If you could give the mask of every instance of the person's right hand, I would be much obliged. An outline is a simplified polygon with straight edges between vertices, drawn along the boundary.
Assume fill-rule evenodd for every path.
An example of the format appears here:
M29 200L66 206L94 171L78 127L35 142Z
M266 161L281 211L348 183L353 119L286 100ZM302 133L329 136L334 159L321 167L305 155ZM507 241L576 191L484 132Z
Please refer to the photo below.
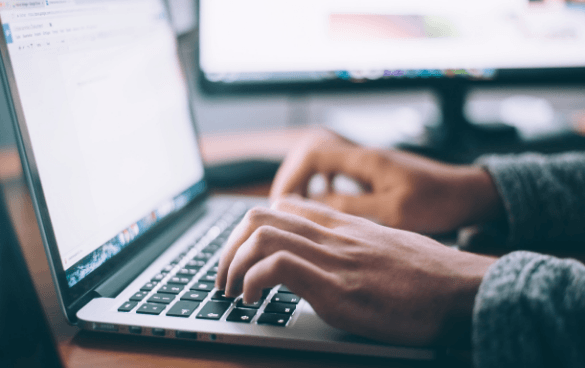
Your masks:
M446 346L468 341L472 323L472 312L475 298L484 275L496 259L453 249L420 234L384 227L362 218L341 213L321 204L294 197L276 201L271 208L252 208L233 231L225 244L219 264L215 286L229 297L236 297L243 292L244 303L259 301L263 289L283 283L294 293L307 301L323 320L334 327L362 336L394 344L417 346Z
M366 191L360 195L335 194L330 185L328 191L315 199L343 212L372 219L386 226L428 234L446 233L463 226L495 218L503 211L503 206L489 174L479 167L446 165L408 152L378 150L361 147L346 140L329 131L322 130L307 137L288 155L275 177L270 196L272 201L292 193L307 197L307 187L311 178L316 174L321 174L330 181L336 174L344 174L360 182Z

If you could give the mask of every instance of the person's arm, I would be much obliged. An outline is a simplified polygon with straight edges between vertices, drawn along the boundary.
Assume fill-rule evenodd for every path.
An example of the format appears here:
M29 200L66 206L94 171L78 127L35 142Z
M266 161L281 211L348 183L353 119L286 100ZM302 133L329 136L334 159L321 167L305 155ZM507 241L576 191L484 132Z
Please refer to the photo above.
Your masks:
M504 235L507 246L512 249L523 248L530 246L554 242L575 242L582 243L585 238L585 153L568 153L556 155L544 155L532 154L482 157L477 163L490 173L505 210L507 228Z
M564 260L534 253L521 251L512 253L501 258L489 268L484 277L475 300L472 335L474 363L477 368L538 367L585 367L585 265L573 260Z

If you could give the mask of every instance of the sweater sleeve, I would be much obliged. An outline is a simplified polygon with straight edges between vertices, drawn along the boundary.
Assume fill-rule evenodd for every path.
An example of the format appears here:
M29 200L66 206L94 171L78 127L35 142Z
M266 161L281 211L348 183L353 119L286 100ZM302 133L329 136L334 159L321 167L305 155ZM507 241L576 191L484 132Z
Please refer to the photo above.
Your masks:
M510 249L528 248L532 244L545 244L552 241L583 244L585 237L585 153L568 153L557 155L524 154L520 155L488 156L480 158L477 163L483 167L492 177L505 208L507 219L506 223L481 225L476 232L500 232L500 240Z
M532 367L585 367L585 265L573 260L565 260L524 251L517 251L504 256L491 266L483 280L475 300L472 327L473 358L476 367L481 368Z

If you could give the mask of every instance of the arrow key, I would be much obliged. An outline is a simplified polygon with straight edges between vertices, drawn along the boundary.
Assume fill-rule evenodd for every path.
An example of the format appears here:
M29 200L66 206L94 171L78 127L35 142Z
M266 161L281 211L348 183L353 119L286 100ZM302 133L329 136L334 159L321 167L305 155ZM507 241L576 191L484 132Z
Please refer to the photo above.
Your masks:
M186 318L190 316L199 305L199 302L178 301L166 314L168 316L181 317Z

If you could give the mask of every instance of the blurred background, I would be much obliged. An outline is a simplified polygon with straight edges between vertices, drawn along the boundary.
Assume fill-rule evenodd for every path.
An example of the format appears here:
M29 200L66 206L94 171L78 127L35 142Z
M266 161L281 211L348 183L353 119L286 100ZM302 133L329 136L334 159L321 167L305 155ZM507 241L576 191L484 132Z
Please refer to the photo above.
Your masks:
M198 2L194 0L167 0L174 25L180 40L189 75L194 87L194 103L198 128L202 135L211 135L232 132L262 131L287 127L327 125L361 143L377 146L391 146L397 142L416 142L424 128L438 124L442 119L440 103L432 89L425 85L399 89L341 89L334 92L310 88L303 91L279 91L272 93L268 88L259 93L206 93L202 91L198 80L201 76L197 67L198 44ZM519 136L529 139L569 131L585 134L585 89L580 85L549 85L543 86L472 86L468 89L464 112L470 122L481 125L497 121L517 128ZM0 89L0 150L14 145L12 127L8 117L4 91Z

